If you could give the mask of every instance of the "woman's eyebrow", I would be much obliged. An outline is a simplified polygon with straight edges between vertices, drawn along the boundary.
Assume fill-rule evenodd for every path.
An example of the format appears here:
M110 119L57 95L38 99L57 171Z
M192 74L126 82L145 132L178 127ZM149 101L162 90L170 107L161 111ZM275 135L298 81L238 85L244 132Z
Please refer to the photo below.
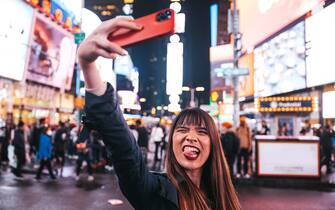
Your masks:
M182 126L177 126L176 129L188 129L190 128L180 125Z

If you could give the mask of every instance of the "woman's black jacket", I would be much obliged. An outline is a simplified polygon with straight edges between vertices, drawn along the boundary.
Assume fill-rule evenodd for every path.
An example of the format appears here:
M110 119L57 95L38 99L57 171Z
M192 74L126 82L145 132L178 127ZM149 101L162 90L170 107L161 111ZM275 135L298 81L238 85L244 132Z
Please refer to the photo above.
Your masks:
M107 84L107 89L103 96L97 96L86 91L85 102L85 107L86 117L83 122L88 128L96 130L102 135L104 142L111 153L114 167L119 180L120 187L123 193L135 209L142 210L172 210L179 209L178 202L178 197L176 189L171 182L166 176L149 172L147 168L138 146L127 124L119 107L114 89L110 84Z

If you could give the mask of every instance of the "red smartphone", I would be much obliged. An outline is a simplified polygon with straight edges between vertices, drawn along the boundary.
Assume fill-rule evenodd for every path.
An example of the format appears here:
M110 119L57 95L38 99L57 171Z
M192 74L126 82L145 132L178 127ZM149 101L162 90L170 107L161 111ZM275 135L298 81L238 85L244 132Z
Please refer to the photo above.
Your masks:
M149 39L160 36L168 34L174 34L174 19L175 14L174 10L170 9L164 9L159 11L143 17L134 20L134 22L139 24L143 26L143 29L139 31L131 31L127 33L120 35L112 35L117 33L122 33L125 29L120 29L110 34L108 37L109 40L123 47L129 46L136 43Z

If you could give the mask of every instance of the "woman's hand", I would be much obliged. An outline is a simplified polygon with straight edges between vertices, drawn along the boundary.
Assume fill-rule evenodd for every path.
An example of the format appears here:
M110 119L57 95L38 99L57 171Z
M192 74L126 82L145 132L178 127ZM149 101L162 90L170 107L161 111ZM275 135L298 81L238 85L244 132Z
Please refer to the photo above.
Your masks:
M122 48L116 44L108 40L107 38L110 34L115 35L121 35L116 31L121 28L128 29L123 31L124 34L132 30L139 30L143 27L137 24L132 21L133 19L129 17L118 17L113 19L104 22L92 32L92 34L85 39L80 45L78 50L78 54L79 62L82 63L88 64L93 62L100 56L113 59L118 55L127 55L127 51Z
M78 60L84 75L87 89L95 89L101 87L102 81L100 77L99 73L96 68L95 61L100 56L107 58L114 59L118 55L127 55L127 51L118 45L112 42L107 39L108 36L112 37L118 35L126 33L132 30L141 30L143 26L134 23L132 18L128 17L118 17L104 22L92 32L92 34L85 39L81 44L78 49ZM122 33L117 31L122 28Z

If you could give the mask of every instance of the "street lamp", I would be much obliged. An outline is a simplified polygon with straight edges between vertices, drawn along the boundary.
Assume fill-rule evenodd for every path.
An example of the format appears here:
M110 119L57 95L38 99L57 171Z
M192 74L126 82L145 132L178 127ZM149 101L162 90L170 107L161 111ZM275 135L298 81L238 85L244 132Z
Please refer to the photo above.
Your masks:
M182 87L182 91L186 92L190 91L191 93L191 98L189 106L192 107L196 107L195 96L195 92L204 92L205 90L205 88L201 86L193 88L192 87L184 86Z

